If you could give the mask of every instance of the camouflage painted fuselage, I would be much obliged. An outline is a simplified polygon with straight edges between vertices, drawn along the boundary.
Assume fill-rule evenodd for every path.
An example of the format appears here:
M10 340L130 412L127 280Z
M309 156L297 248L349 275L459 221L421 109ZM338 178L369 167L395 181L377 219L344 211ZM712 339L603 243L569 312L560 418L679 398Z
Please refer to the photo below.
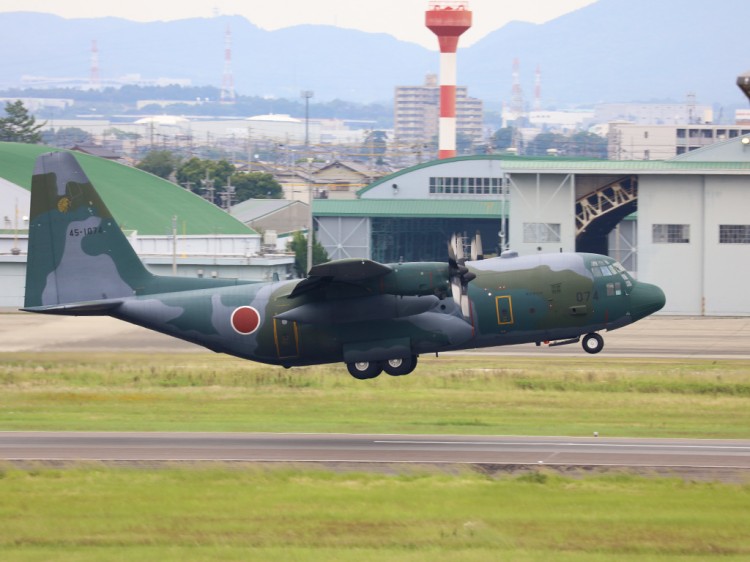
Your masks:
M649 315L664 306L664 295L658 287L635 281L618 263L606 256L571 253L518 257L511 253L499 258L470 262L382 264L362 259L341 260L313 267L307 280L261 283L228 280L156 276L147 271L73 156L64 152L41 155L33 176L25 310L49 314L108 315L225 353L257 361L287 366L342 362L352 365L410 359L400 375L415 367L418 354L511 344L569 340L598 331L616 329Z
M497 258L465 264L478 276L469 285L470 315L465 318L449 294L448 265L436 263L391 264L392 273L377 281L346 285L333 282L319 290L297 296L290 296L300 281L266 283L128 298L111 314L116 317L205 346L213 350L263 362L289 366L332 362L375 361L410 354L570 339L596 331L617 329L653 312L659 297L657 288L636 282L611 258L590 254L550 254L527 257ZM242 333L232 324L232 314L245 306L258 312L258 326L250 333Z

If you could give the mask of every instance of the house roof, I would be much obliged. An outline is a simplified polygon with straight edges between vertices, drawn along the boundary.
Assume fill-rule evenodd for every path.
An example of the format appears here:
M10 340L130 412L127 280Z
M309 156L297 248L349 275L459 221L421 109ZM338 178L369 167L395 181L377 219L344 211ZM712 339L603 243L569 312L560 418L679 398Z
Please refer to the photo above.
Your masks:
M507 215L507 207L502 201L473 201L449 199L442 200L402 199L394 199L384 200L372 199L340 200L322 199L313 201L313 215L318 216L388 217L443 218L501 218Z
M251 222L282 210L288 207L299 205L307 207L307 204L299 201L294 201L283 199L249 199L231 207L231 215L245 223Z
M108 160L76 152L76 158L122 228L149 235L164 235L171 231L172 217L177 216L179 233L188 235L223 234L248 235L257 233L240 221L198 196L172 183L137 169ZM0 143L0 177L29 191L36 158L41 154L57 150L46 146L11 143Z

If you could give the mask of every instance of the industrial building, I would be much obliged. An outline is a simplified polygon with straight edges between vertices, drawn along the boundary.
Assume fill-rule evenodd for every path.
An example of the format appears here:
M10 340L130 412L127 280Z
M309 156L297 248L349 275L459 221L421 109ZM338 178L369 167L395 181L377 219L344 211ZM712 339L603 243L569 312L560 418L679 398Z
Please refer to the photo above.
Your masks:
M718 142L750 134L750 125L740 125L685 124L677 125L646 125L616 122L609 124L608 139L608 155L611 160L664 160L706 147Z
M260 234L240 221L196 195L168 181L127 166L85 154L76 154L77 158L140 257L153 273L179 275L270 280L276 275L284 279L292 270L293 256L264 250ZM23 302L28 235L29 193L36 157L51 149L45 146L8 143L0 143L0 245L0 307L20 307Z
M509 248L523 255L541 252L586 251L612 254L639 278L662 286L668 298L664 313L692 315L750 315L750 294L744 288L750 262L750 219L747 212L750 199L750 135L718 143L666 161L608 161L553 158L533 159L488 155L443 159L415 166L387 176L360 191L356 201L316 200L313 205L317 236L332 258L365 257L387 262L410 261L439 261L447 259L446 243L454 231L471 235L480 230L486 254Z

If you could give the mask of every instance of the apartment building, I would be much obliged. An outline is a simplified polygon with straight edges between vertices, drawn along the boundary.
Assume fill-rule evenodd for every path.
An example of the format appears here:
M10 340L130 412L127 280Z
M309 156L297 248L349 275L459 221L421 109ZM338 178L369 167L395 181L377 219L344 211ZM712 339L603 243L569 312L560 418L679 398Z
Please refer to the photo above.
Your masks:
M395 105L394 134L396 142L403 145L414 144L423 144L431 142L437 137L440 109L440 90L437 75L428 74L423 86L398 86L395 91ZM458 86L456 92L457 135L464 135L474 142L481 142L483 138L483 101L468 96L468 89L464 86Z

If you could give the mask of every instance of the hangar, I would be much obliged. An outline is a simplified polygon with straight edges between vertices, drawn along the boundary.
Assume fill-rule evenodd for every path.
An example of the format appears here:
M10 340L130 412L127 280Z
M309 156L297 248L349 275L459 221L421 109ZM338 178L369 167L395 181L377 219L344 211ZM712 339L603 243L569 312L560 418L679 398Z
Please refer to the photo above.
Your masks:
M314 209L317 236L332 258L365 257L383 261L441 261L447 258L446 243L451 232L464 232L469 236L481 230L485 254L509 248L525 255L538 252L589 251L612 255L641 279L661 285L668 298L663 313L720 316L750 315L750 293L744 288L750 271L750 135L715 144L666 161L612 161L553 158L524 158L495 155L460 157L428 162L385 177L358 192L354 201L315 200Z
M141 258L153 273L192 276L204 276L270 280L275 274L284 279L292 270L293 256L265 252L259 234L234 217L198 196L172 183L134 168L85 154L75 155ZM52 149L44 146L0 142L0 239L0 307L19 307L23 303L31 178L37 156Z

